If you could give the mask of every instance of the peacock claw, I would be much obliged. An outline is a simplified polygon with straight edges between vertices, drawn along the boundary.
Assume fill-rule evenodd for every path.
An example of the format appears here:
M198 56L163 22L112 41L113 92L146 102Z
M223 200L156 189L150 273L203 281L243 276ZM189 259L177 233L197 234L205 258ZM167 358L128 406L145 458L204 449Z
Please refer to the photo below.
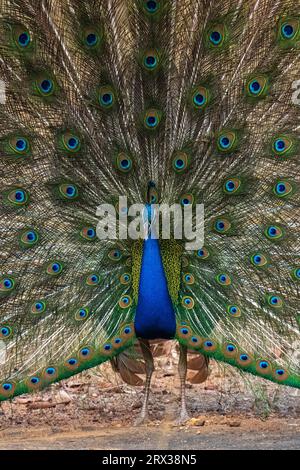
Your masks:
M182 426L186 424L190 419L190 418L189 414L185 411L186 412L182 412L178 418L176 419L175 424L177 426Z
M148 415L142 415L142 414L138 416L134 422L134 426L137 427L143 425L145 425L149 423L149 419Z

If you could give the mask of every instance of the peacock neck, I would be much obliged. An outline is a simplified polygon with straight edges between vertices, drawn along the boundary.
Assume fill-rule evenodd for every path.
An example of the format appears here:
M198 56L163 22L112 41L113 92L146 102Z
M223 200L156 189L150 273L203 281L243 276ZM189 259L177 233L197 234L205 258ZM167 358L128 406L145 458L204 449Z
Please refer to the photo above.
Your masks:
M157 339L159 338L170 339L174 337L176 329L176 323L174 310L169 292L158 239L149 238L143 242L143 251L139 284L138 301L135 319L135 330L138 337L146 339Z

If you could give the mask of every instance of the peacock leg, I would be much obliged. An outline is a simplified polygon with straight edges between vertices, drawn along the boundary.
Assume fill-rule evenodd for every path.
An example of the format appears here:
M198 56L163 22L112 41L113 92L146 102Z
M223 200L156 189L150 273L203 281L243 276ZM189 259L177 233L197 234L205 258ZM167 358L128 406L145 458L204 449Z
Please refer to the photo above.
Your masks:
M181 388L181 406L179 418L176 420L176 424L180 425L186 423L189 419L189 417L186 406L186 389L185 385L187 372L187 347L180 344L180 354L178 368L180 380Z
M153 358L150 347L150 344L148 340L139 340L144 360L145 360L146 372L146 378L144 398L143 404L141 412L139 416L135 422L135 425L139 425L144 423L148 418L148 405L150 389L151 379L154 369L154 363Z

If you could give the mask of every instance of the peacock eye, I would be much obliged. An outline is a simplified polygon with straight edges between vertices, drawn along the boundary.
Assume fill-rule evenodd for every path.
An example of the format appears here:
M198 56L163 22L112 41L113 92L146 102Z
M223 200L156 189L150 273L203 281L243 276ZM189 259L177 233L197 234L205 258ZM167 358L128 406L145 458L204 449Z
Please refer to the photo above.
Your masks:
M181 322L181 325L179 326L177 331L180 338L185 339L183 340L190 339L192 335L192 333L189 327L187 326L186 326L185 322Z
M60 195L62 199L71 201L77 199L79 196L79 191L77 185L76 185L72 183L64 183L60 185L59 185L58 189L59 191L59 195Z
M94 52L99 50L101 46L103 38L103 29L101 25L99 23L95 28L95 24L94 24L84 28L81 34L80 38L86 49L90 52Z
M86 37L86 45L90 47L92 47L96 46L99 40L99 36L95 33L90 32Z
M276 152L281 153L285 150L286 146L284 140L280 139L276 139L274 143L274 147L276 151Z
M204 260L208 259L210 257L210 253L208 249L204 247L203 248L198 250L196 255L199 259Z
M241 308L236 305L228 305L227 307L227 311L230 315L232 317L237 318L241 316Z
M52 262L47 266L46 271L47 274L53 276L57 276L61 274L63 270L63 264L57 261L53 261L55 262Z
M114 106L115 102L115 95L113 89L109 86L105 86L100 88L98 98L101 108L106 109L110 109Z
M132 161L131 157L123 152L117 153L115 165L117 170L121 171L123 173L128 173L131 171L132 167Z
M80 232L80 236L85 240L90 241L94 241L96 238L96 230L92 227L88 227L90 226L82 228Z
M216 350L217 346L217 345L214 341L210 340L206 340L204 343L203 348L204 346L204 350L208 351L212 351Z
M187 274L183 274L183 282L188 285L191 285L195 283L195 279L193 275L190 273L185 273Z
M75 320L77 321L81 321L85 320L89 317L89 313L90 313L88 308L83 308L85 307L78 309L75 314Z
M250 259L252 265L258 268L260 268L267 267L269 263L267 256L265 254L261 253L258 252L258 253L253 254Z
M237 148L238 144L238 137L236 132L232 130L222 130L217 136L217 148L220 153L223 154L231 153L232 152Z
M296 152L295 151L297 148L297 142L294 136L280 135L279 135L272 139L271 146L271 150L274 157L289 157L293 156Z
M250 82L249 87L250 90L252 94L257 94L261 91L261 87L260 83L256 80L254 80Z
M215 220L213 226L214 231L220 234L225 234L229 232L232 226L231 222L229 219L223 218L219 218Z
M88 347L82 347L79 352L79 357L80 355L81 359L85 361L90 359L92 357L93 353L94 352L92 348Z
M287 38L288 39L292 39L295 34L295 33L294 29L292 25L288 23L284 23L286 24L283 24L281 29L283 37Z
M104 93L101 97L101 103L105 105L106 106L111 104L113 100L113 96L112 93Z
M232 195L237 193L241 187L241 180L238 178L229 178L224 182L223 189L224 192L229 195Z
M256 75L258 76L253 76L249 78L246 84L246 92L249 98L250 97L251 97L255 99L262 98L266 95L269 89L269 80L267 76L263 75Z
M120 276L120 280L121 284L126 285L130 284L131 280L131 275L129 273L125 273Z
M15 286L15 281L13 278L9 277L3 277L1 278L0 279L0 294L4 294L2 295L8 294L14 290Z
M158 1L152 0L148 0L144 2L145 4L145 8L147 12L151 14L155 14L159 9L160 5Z
M80 151L81 149L81 141L79 137L73 133L68 131L69 132L65 132L62 136L62 149L67 151L69 153L76 153Z
M15 138L12 138L9 142L10 148L15 152L23 155L27 153L28 153L30 147L28 139L27 139L24 137L19 137Z
M238 358L237 356L237 361L240 366L245 367L246 367L253 363L253 358L249 354L242 352L244 353L239 354Z
M78 363L77 359L73 358L72 358L68 360L68 364L71 366L73 366L77 364Z
M46 302L39 300L37 301L35 301L31 306L31 313L34 314L39 314L37 315L44 313L46 309Z
M186 207L190 206L194 204L194 197L193 195L188 193L189 194L183 194L180 199L180 203L182 207Z
M101 280L100 276L98 274L94 273L91 273L93 274L88 275L85 282L87 286L94 287L98 286L100 284Z
M208 47L212 49L221 49L223 45L227 42L228 38L228 31L225 25L226 24L215 24L208 29L206 33L206 42Z
M45 372L47 375L52 376L56 374L56 369L52 367L50 367L46 369Z
M49 96L53 93L54 87L54 83L52 79L48 78L44 78L36 83L37 84L37 88L41 95L45 96Z
M269 362L265 360L261 360L257 362L256 368L260 373L265 374L269 373L271 368Z
M190 296L184 296L181 303L182 303L182 306L188 309L192 309L194 306L194 301L192 297Z
M32 377L30 380L31 384L36 385L40 382L40 379L37 377Z
M12 38L13 40L20 52L23 52L31 48L32 42L32 37L28 29L23 25L19 24L20 25L13 25L12 28Z
M0 339L8 339L13 335L13 331L11 327L7 326L0 326Z
M278 381L282 381L287 379L288 378L288 374L286 370L282 368L279 367L275 369L273 373L274 376Z
M189 157L187 153L186 152L178 151L179 152L175 152L173 159L173 168L176 173L181 173L185 171L188 168L189 164Z
M199 110L204 109L209 103L211 99L211 97L210 92L208 88L201 85L198 86L194 88L193 87L192 96L192 104L194 108L194 109Z
M267 238L272 241L277 241L283 238L284 232L282 228L278 226L274 225L270 225L265 229L264 233Z
M38 243L39 239L39 235L37 231L33 230L26 230L22 232L20 236L20 242L23 248L30 248L34 246Z
M267 301L270 307L275 308L275 309L280 308L283 306L283 301L281 297L277 295L270 295L267 297Z
M293 186L289 181L281 180L275 184L275 185L273 189L274 194L278 197L283 198L290 196L293 192Z
M12 392L14 387L12 383L6 382L1 385L1 387L4 393L8 393Z
M143 122L144 122L144 127L149 130L152 131L156 130L158 128L161 121L162 116L162 112L159 110L153 108L146 111L145 110Z
M298 268L293 269L291 273L292 278L296 281L299 281L300 279L300 267L296 267Z
M27 47L30 42L30 36L28 32L24 32L20 34L18 38L18 42L21 47Z
M157 51L155 50L149 50L144 53L142 61L142 64L145 70L149 72L153 72L153 71L157 70L160 64L160 57Z
M299 17L284 17L279 20L278 25L278 37L279 45L283 47L291 47L296 46L299 39L300 27L300 21Z
M216 280L219 284L223 286L227 286L231 285L232 282L230 276L224 273L223 273L216 275Z
M119 306L124 309L127 308L129 308L132 304L132 300L131 296L127 295L123 295L119 301Z
M7 200L8 198L8 202L12 203L15 206L25 206L29 201L29 193L25 190L21 188L16 188L8 193Z
M120 250L119 249L115 249L108 253L109 259L111 259L113 261L118 261L122 258L122 254Z
M194 336L191 337L191 342L195 344L199 342L199 338L198 338Z

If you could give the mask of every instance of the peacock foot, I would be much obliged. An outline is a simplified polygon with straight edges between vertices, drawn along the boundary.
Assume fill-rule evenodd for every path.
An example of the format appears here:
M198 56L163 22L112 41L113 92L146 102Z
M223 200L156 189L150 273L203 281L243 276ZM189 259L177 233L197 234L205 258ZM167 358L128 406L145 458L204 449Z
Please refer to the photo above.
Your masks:
M183 411L181 411L180 416L176 419L175 424L175 426L182 426L186 424L190 419L190 417L187 411L185 410Z
M149 423L149 418L148 414L145 414L141 413L135 420L133 425L136 427L143 425L145 425Z

